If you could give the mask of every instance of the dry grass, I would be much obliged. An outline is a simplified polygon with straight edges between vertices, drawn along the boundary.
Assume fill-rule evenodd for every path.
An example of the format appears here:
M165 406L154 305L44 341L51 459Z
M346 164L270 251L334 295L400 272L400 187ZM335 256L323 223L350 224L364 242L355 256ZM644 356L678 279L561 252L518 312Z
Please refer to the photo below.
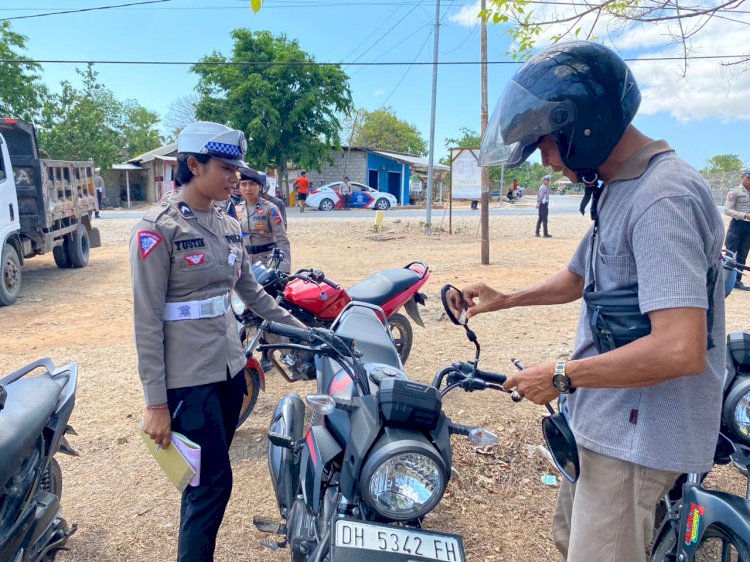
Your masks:
M77 403L71 422L80 435L70 441L82 453L79 458L61 457L65 481L63 503L65 516L80 526L63 561L166 561L175 559L179 497L148 456L137 433L143 402L135 365L127 243L134 220L100 220L104 246L93 251L88 269L58 271L50 255L32 260L26 265L23 295L16 306L0 310L4 336L0 359L0 372L13 370L41 356L50 356L58 364L76 360L81 371ZM550 218L553 239L532 238L535 217L505 217L491 219L491 265L479 266L478 218L454 220L454 236L440 232L428 238L420 233L419 220L386 218L386 230L374 233L371 213L362 213L362 219L296 220L292 210L290 232L295 267L316 266L347 287L380 268L399 267L419 258L430 263L433 275L425 288L431 298L422 313L427 329L415 328L414 347L407 366L413 378L428 381L435 371L454 360L472 357L473 349L462 333L440 317L439 288L447 281L459 286L480 279L507 291L535 282L563 267L590 222L580 217ZM514 404L505 396L489 392L457 395L447 400L445 409L456 421L484 426L500 435L500 443L488 452L476 453L463 441L454 438L456 476L442 503L426 522L430 528L463 534L470 561L559 560L551 540L550 525L557 489L542 485L540 475L554 472L534 448L541 443L540 422L545 410L528 403ZM277 376L271 378L254 414L238 432L231 452L235 478L234 491L220 535L217 561L286 560L288 555L268 553L258 545L262 536L252 527L252 515L276 516L276 508L265 459L265 429L275 403L292 388ZM487 369L511 370L511 356L530 364L571 354L579 306L573 305L513 310L477 318L472 324L484 346L482 360ZM738 293L728 300L728 329L741 330L750 311L750 294ZM726 468L714 479L717 485L742 489L743 480ZM309 384L295 387L301 394L312 389Z

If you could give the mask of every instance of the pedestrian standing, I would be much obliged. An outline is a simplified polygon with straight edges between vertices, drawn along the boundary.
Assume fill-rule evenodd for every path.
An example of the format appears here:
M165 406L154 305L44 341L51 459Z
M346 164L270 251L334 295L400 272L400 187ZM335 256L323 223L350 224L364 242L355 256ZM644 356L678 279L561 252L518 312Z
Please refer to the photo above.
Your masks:
M250 261L243 247L239 223L212 203L227 199L238 181L237 168L242 166L247 143L242 132L217 123L196 122L185 127L177 139L177 178L182 187L147 212L134 228L130 241L135 337L139 372L146 404L142 429L161 447L170 447L171 431L179 431L202 447L200 485L187 487L182 495L178 549L178 562L212 562L217 535L233 485L229 451L246 388L244 370L246 360L229 300L233 289L255 314L266 319L303 327L258 285L250 269Z
M238 219L242 230L243 243L252 263L259 261L264 262L271 254L275 248L281 249L284 257L278 268L283 272L289 274L291 266L291 251L289 241L280 211L274 204L260 196L262 177L255 169L240 169L240 191L243 201L237 208Z
M349 176L345 176L341 184L340 189L340 194L342 199L342 203L344 210L348 210L350 207L351 192L352 192Z
M286 208L283 200L270 192L270 185L266 173L258 171L261 181L261 187L262 197L266 200L274 204L280 212L285 230L287 229L287 221Z
M293 186L297 191L297 195L298 203L300 207L300 212L304 212L306 204L306 200L310 185L310 180L306 176L306 171L302 170L298 178L293 182Z
M98 205L97 204L97 209L95 212L95 218L100 218L100 211L102 207L103 199L103 195L105 188L105 184L103 179L100 174L101 174L101 168L97 167L94 170L94 174L93 181L96 193Z
M724 213L732 218L727 233L725 243L726 249L735 252L737 263L744 266L750 249L750 168L744 168L741 172L741 184L728 191ZM750 291L750 286L745 285L742 281L742 271L738 271L734 288L745 291Z
M537 196L536 206L538 210L538 220L536 226L535 236L540 237L540 226L543 228L544 238L552 238L548 231L549 198L550 193L549 184L551 179L551 175L545 175L542 179L542 183L539 188Z

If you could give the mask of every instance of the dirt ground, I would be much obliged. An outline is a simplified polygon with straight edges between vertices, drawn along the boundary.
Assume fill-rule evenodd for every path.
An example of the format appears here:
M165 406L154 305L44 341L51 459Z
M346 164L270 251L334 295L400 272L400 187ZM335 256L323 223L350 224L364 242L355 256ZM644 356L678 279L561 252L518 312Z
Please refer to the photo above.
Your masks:
M63 561L174 561L180 497L148 454L137 432L143 406L132 333L132 301L127 245L134 220L104 218L98 222L104 246L92 251L90 266L80 270L57 270L51 255L30 260L24 268L24 290L16 306L0 309L4 337L0 355L0 372L8 372L44 355L61 364L77 361L80 375L76 406L71 422L80 435L70 442L82 454L77 458L60 456L65 483L62 501L66 518L80 527L69 543L70 551L61 557ZM481 267L478 218L454 219L454 235L446 234L441 210L433 214L437 232L429 237L421 233L419 220L385 218L386 230L374 233L371 212L354 219L295 220L292 209L289 229L295 267L315 266L347 287L379 269L402 266L415 259L429 262L433 274L425 287L430 299L421 313L427 328L414 327L414 346L406 368L412 377L427 382L437 370L455 360L471 358L474 350L461 331L442 318L438 289L446 282L459 286L481 279L502 290L512 290L535 282L564 266L590 222L578 216L550 218L551 239L533 238L534 217L499 217L491 219L491 264ZM456 422L486 426L501 437L490 451L476 452L463 440L454 438L456 476L450 484L444 500L425 522L428 528L462 534L470 561L560 560L551 541L550 523L558 490L541 483L541 475L555 473L536 448L543 442L539 425L545 409L529 403L513 404L505 394L487 393L453 394L444 407ZM268 552L258 544L263 537L252 525L253 515L278 516L265 458L267 424L276 401L292 388L277 375L271 377L253 415L237 433L231 452L235 486L220 535L217 561L288 560L288 554ZM512 371L511 357L529 364L568 356L572 352L579 304L522 309L481 316L471 322L483 346L482 363L488 369ZM727 330L742 330L750 309L750 294L737 292L727 301ZM733 470L721 469L715 483L742 491L745 482ZM302 394L314 390L309 384L295 389Z

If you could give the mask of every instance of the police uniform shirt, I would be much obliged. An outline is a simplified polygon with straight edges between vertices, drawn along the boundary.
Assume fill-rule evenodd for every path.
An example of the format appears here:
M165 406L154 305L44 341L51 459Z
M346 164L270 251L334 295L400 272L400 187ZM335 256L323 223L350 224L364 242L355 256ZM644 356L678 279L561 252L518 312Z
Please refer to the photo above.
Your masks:
M744 216L750 212L750 192L747 191L742 184L730 190L727 195L725 210L725 214L736 220L746 220Z
M165 322L165 304L203 300L228 295L233 288L252 311L260 317L301 327L301 323L277 306L273 298L257 284L250 270L250 260L243 246L239 222L219 209L200 211L192 209L185 201L181 193L171 193L167 199L148 211L131 233L130 256L134 302L134 325L139 371L147 405L167 403L167 389L200 385L227 380L227 371L233 375L241 371L246 360L231 307L217 317Z
M289 273L291 269L291 248L281 214L276 206L263 198L259 198L253 208L248 210L246 201L236 207L242 230L243 239L246 251L251 257L251 263L264 259L271 253L274 247L280 249L284 255L284 259L278 267L282 272Z

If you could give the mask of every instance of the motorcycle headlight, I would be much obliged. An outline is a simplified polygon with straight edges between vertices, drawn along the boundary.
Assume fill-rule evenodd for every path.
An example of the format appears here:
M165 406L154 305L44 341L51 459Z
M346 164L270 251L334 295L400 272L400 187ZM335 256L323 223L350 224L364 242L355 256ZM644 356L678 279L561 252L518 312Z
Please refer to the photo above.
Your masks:
M750 378L742 377L733 383L732 387L726 395L723 410L723 417L726 424L735 437L746 442L750 443Z
M407 439L399 439L387 431L370 454L362 471L360 482L363 498L372 509L382 516L392 520L405 521L419 518L427 514L435 507L442 497L447 484L446 469L443 460L421 434L410 433Z

